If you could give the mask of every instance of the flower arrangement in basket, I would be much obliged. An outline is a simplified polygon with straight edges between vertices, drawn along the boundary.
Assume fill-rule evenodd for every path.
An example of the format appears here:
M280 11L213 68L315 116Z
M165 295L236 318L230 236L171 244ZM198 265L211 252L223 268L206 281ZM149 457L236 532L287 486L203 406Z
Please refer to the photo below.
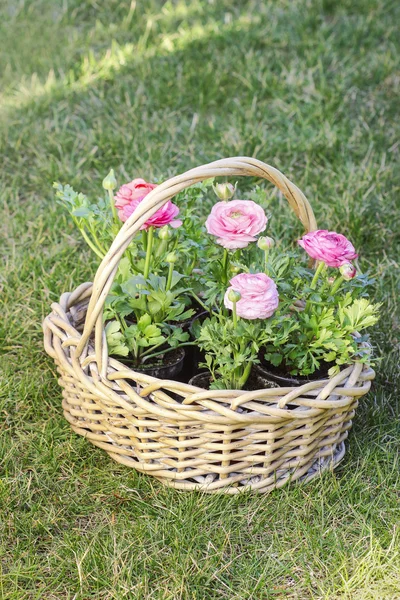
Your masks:
M102 181L106 194L95 202L68 186L55 184L57 197L67 208L88 245L102 261L94 281L63 295L44 322L45 350L55 359L61 378L64 413L74 430L105 450L118 461L150 474L177 488L236 493L245 487L264 492L293 480L305 480L338 463L344 454L344 441L350 429L358 398L367 392L375 375L371 367L371 349L364 331L377 322L379 306L368 301L369 277L358 272L352 261L358 258L352 243L341 234L317 229L312 209L301 191L277 170L253 158L231 158L210 163L158 185L137 178L118 189L113 171ZM235 185L213 181L218 176L252 175L270 180L282 191L307 231L293 249L265 235L271 220L265 212L265 193L258 187L245 199L235 199Z

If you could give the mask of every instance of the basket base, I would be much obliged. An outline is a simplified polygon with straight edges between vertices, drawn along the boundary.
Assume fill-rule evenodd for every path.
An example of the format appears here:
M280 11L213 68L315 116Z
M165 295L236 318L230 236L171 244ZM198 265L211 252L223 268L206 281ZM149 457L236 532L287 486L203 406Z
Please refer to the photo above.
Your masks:
M257 476L252 477L247 480L243 480L243 474L229 477L232 482L219 478L215 475L211 474L186 480L175 480L151 474L165 485L183 491L200 491L204 493L213 493L236 494L251 491L261 493L269 493L290 483L306 483L319 476L326 471L335 469L344 457L346 450L344 440L337 444L335 451L326 455L315 460L311 467L306 467L294 469L290 472L283 468L281 477L278 470L272 477L261 479ZM120 463L135 468L140 472L146 472L139 468L137 462L124 456L107 451L111 458Z

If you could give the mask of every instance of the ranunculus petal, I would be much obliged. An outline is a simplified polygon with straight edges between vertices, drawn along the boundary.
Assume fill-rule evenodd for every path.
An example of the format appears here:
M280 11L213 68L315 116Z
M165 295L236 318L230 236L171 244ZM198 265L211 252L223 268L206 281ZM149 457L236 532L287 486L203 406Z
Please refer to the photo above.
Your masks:
M216 242L225 248L233 250L237 249L241 249L247 247L250 242L256 241L256 238L249 236L241 236L240 239L237 237L233 239L227 237L223 238L217 238Z
M181 226L183 222L181 221L183 220L175 219L177 220L173 220L168 224L173 228L177 228Z

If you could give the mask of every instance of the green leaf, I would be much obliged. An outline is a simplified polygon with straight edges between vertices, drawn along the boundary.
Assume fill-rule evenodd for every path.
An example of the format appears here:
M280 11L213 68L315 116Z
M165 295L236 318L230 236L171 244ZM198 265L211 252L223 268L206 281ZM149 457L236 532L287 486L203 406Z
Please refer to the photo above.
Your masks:
M281 354L275 353L273 353L268 355L268 359L273 365L277 367L282 363L283 357Z
M160 335L160 336L145 338L139 338L137 342L139 346L146 347L150 347L158 345L167 340L164 336Z
M151 325L151 317L149 314L145 313L140 318L137 324L139 329L141 332L145 332L146 328Z
M105 326L106 337L108 348L110 354L117 354L123 356L128 356L129 350L125 343L124 335L120 330L120 323L117 321L111 321Z
M137 325L135 324L134 324L130 326L125 330L125 336L128 340L132 338L138 338L140 334L140 332Z
M121 285L121 290L122 288L123 293L127 294L131 296L134 296L138 294L148 294L148 292L145 288L146 284L146 281L142 275L138 275L133 277Z
M159 302L154 300L148 302L147 305L150 313L153 315L157 314L161 309L162 308L162 304Z
M171 288L174 288L185 276L174 270L172 275Z
M147 338L151 338L159 336L161 333L161 329L155 325L153 324L149 325L144 329L144 334Z
M109 346L109 351L112 355L113 354L126 357L129 353L129 348L125 345L119 344L115 344L117 345L113 345Z
M105 330L106 334L111 337L112 336L116 333L120 331L120 323L117 321L112 321L106 324Z
M125 256L120 260L118 267L118 276L120 280L120 283L127 281L132 275L129 258Z
M76 217L86 218L92 215L92 212L86 207L83 207L73 210L71 214Z

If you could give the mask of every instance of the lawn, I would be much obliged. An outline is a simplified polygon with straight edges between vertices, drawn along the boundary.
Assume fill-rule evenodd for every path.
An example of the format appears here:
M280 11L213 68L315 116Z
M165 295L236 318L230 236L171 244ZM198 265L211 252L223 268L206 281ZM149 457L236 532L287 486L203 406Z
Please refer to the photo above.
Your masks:
M239 599L387 600L400 598L400 417L399 400L400 317L399 84L399 41L400 4L387 0L194 0L188 1L2 0L0 11L0 136L1 176L0 357L1 472L0 491L0 596L2 600ZM41 321L60 294L93 277L97 265L55 199L51 183L65 181L95 198L101 191L101 179L114 166L120 183L138 176L156 182L205 162L234 155L252 155L279 168L304 191L314 207L319 225L347 234L361 254L361 266L376 278L375 298L383 303L382 318L372 335L377 354L382 357L373 389L360 403L345 459L336 471L306 485L283 489L264 496L222 496L177 492L116 463L103 452L72 432L63 417L54 364L43 352ZM268 186L274 233L295 240L302 230L279 195ZM239 183L244 192L257 182L245 181Z

